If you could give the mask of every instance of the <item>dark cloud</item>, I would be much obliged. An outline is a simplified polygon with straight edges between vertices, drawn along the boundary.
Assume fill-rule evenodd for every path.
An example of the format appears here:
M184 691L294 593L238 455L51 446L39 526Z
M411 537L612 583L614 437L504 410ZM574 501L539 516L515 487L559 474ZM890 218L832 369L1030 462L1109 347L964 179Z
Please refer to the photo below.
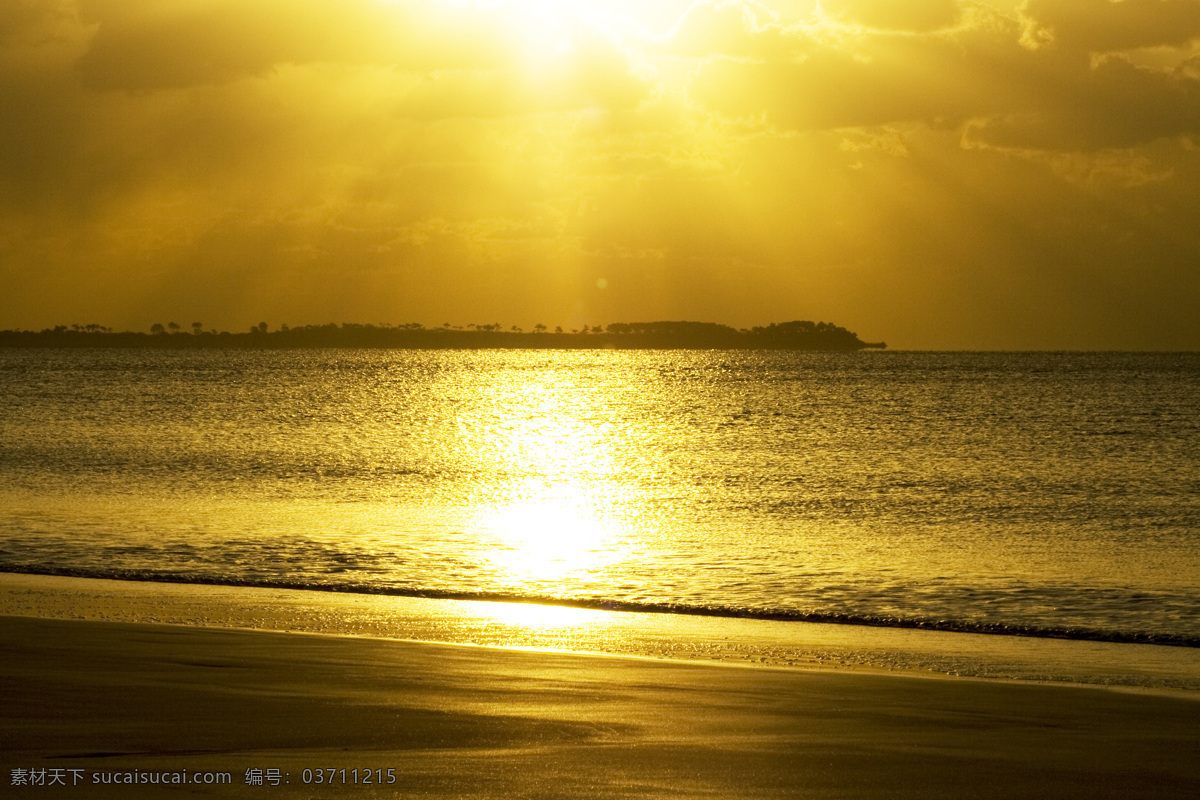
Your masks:
M1181 73L1138 67L1121 57L1113 56L1101 60L1094 66L1061 75L1039 104L1007 114L1001 113L973 125L967 141L1005 147L1050 150L1088 150L1137 147L1165 137L1192 136L1200 133L1200 81Z
M156 0L83 0L84 19L97 29L91 47L78 65L88 87L136 91L223 83L249 76L262 75L276 65L327 62L390 64L404 69L491 67L511 60L511 49L496 40L494 18L436 3L383 4L361 0L209 0L177 5Z
M1170 45L1183 45L1200 36L1200 1L1188 0L1025 0L1020 10L1027 26L1027 40L1033 43L1048 43L1062 48L1101 52Z
M0 43L8 50L41 45L62 40L69 37L70 30L78 24L77 8L73 0L7 0L0 8Z

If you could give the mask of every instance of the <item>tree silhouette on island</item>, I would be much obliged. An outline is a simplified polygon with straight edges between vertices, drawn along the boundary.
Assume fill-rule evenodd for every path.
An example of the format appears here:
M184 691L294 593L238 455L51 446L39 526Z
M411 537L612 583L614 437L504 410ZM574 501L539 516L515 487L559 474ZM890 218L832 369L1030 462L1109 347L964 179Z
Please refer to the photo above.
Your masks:
M284 325L273 331L263 321L240 333L205 331L201 322L192 322L188 333L177 323L154 323L147 332L116 332L99 325L63 325L40 331L0 330L0 347L138 347L164 349L223 349L364 348L423 349L729 349L849 352L870 348L883 349L887 344L862 342L855 333L827 322L793 321L740 330L716 323L683 321L657 321L588 326L567 333L559 326L552 332L540 322L529 333L514 325L507 331L498 323L428 328L416 323L398 325L345 323L291 327Z

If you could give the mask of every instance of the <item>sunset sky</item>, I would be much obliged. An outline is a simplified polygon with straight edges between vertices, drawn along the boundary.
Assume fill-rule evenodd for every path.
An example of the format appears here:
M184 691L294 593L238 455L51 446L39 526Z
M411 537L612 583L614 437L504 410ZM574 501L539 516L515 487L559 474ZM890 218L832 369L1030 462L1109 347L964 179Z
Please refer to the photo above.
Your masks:
M909 0L478 0L8 0L0 5L0 329L89 322L138 331L168 321L228 330L328 322L591 325L637 320L688 319L747 326L794 319L828 320L897 349L1200 349L1200 3L1193 0Z

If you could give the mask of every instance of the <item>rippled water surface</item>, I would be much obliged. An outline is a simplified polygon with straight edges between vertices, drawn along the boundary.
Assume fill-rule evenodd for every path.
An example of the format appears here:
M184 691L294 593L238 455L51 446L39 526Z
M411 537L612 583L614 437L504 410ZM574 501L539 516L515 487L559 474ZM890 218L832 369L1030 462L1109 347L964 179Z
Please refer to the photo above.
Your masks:
M742 352L86 351L0 350L0 569L156 579L568 601L736 613L1200 644L1200 356L1193 354L822 354Z

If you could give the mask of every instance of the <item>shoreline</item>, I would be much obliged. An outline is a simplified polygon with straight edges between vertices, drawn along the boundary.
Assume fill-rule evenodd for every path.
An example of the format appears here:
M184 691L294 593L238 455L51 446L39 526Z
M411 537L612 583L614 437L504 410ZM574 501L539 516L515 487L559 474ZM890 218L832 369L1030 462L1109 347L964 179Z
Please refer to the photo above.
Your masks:
M931 619L891 619L830 613L790 611L779 609L743 609L678 605L666 602L538 596L523 597L477 592L455 592L444 590L393 591L387 588L367 585L307 584L282 581L258 582L248 579L219 579L173 574L142 573L129 570L110 570L95 572L79 569L26 568L16 565L0 566L0 574L90 579L130 583L173 584L228 587L234 589L316 593L362 597L380 596L406 599L534 606L550 606L588 611L754 620L775 622L915 630L1028 638L1102 642L1120 644L1147 644L1200 649L1200 636L1181 634L1108 631L1079 628L1055 628Z
M1092 686L1200 699L1200 650L1167 646L1046 639L937 631L600 610L489 601L451 600L212 585L140 582L0 572L0 615L322 634L530 650L773 667Z
M0 616L0 644L9 657L0 661L0 744L6 783L16 771L54 770L87 783L93 776L226 773L230 784L173 787L196 796L412 797L671 798L880 798L970 797L1146 798L1188 796L1200 790L1200 764L1194 757L1200 723L1200 704L1185 699L1084 688L968 680L934 680L854 671L725 667L681 661L461 646L360 637L141 623ZM163 786L77 785L74 790L87 797L163 796ZM368 786L346 780L364 769L384 779ZM278 777L278 785L252 785L253 770ZM332 770L329 785L314 785L317 770Z

